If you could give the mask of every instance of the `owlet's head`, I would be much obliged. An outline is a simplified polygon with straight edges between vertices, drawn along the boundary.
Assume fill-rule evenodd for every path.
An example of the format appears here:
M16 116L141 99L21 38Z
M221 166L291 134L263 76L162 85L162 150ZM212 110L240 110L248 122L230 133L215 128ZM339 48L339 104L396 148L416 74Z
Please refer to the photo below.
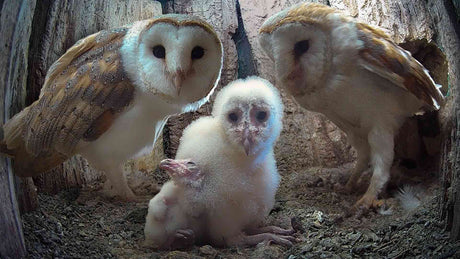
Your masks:
M249 156L258 154L271 148L278 137L282 128L283 105L278 91L271 83L264 79L257 77L248 77L250 78L233 81L219 92L214 103L212 115L218 119L223 128L228 140L232 145L237 146Z

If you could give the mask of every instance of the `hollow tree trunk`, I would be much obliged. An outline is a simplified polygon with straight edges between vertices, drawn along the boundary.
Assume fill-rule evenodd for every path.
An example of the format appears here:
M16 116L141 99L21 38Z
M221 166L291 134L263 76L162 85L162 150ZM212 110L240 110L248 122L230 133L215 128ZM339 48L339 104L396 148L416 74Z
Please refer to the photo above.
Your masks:
M35 1L22 0L24 1L14 1L2 2L0 13L0 57L0 100L2 104L0 107L0 119L2 123L13 113L18 112L22 107L25 96L25 87L27 64L27 58L28 41L30 34L31 15L34 11L35 5ZM15 190L15 184L25 186L28 180L22 181L15 180L11 167L10 161L4 157L0 157L0 235L3 239L0 243L0 257L5 258L16 258L25 255L25 246L23 238L22 229ZM30 192L20 192L18 196L25 200L34 201L35 199L32 191L31 196L26 197L22 194L27 194ZM34 190L32 187L27 190Z
M102 0L98 1L44 0L0 0L0 53L3 57L0 61L0 96L2 103L0 115L3 122L37 98L47 70L52 63L79 39L99 30L118 26L164 12L186 13L200 16L212 24L216 29L223 42L225 52L223 69L219 88L236 78L257 74L275 83L274 74L268 59L261 50L257 42L258 29L264 20L276 12L301 0L271 0L267 1L229 0L162 1L162 7L159 2L146 0ZM444 193L440 208L447 227L452 229L452 237L459 239L460 223L460 145L458 136L460 136L459 63L458 10L455 14L454 0L401 1L383 0L321 0L321 2L342 10L368 23L382 27L395 41L406 47L432 71L436 81L443 84L443 91L449 93L447 103L440 113L442 142L441 181L444 187ZM354 160L354 153L346 141L345 135L333 124L323 116L303 110L281 90L285 108L284 129L276 148L276 154L281 172L298 168L315 166L334 167ZM31 179L15 181L6 159L1 159L0 164L1 173L0 178L0 236L7 238L0 245L0 257L16 257L24 254L24 248L14 187L22 187L17 196L30 208L34 206L34 187ZM53 171L34 180L40 190L55 192L63 188L82 184L90 178L99 176L80 158L74 158ZM209 103L197 113L182 115L171 119L165 129L165 151L168 156L174 156L182 130L192 120L202 114L209 114L211 109ZM429 46L432 41L444 51L447 68L442 64L442 58ZM408 126L406 134L414 129Z
M434 1L429 1L430 9L436 29L439 35L437 40L443 48L449 62L449 101L445 108L445 113L442 119L443 125L442 129L443 141L442 149L441 170L440 174L442 186L442 190L440 202L440 217L444 220L446 228L451 231L451 238L454 240L460 240L460 91L460 7L460 3L454 0Z

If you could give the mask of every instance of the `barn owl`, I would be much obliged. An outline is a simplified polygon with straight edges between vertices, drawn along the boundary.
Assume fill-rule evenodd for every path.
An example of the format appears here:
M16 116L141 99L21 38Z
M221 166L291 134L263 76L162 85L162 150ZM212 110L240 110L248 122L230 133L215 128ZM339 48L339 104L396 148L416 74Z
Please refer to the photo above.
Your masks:
M98 32L79 41L54 63L48 71L39 99L9 120L3 127L4 135L1 145L2 151L13 156L15 160L14 171L18 176L34 176L53 168L75 154L81 154L95 168L105 172L108 180L105 186L108 193L128 200L135 197L127 184L122 167L123 163L145 147L153 143L169 115L196 109L206 101L216 85L222 68L222 45L212 26L197 17L185 15L164 15L153 19L136 22L126 27Z
M189 159L176 160L170 159L165 159L160 162L159 168L163 169L170 175L171 179L163 185L159 193L150 200L144 229L145 239L145 245L161 249L174 249L185 248L195 243L195 235L202 236L198 234L204 232L203 219L201 214L203 210L198 203L194 202L194 197L198 196L201 190L203 175L195 163Z
M213 245L222 246L234 246L253 245L266 240L285 245L290 245L293 240L292 229L283 229L275 226L261 227L264 219L274 205L275 195L280 179L276 166L273 149L274 144L280 133L282 125L283 106L278 92L268 81L255 77L232 82L218 93L213 106L212 116L202 117L192 123L184 130L177 153L176 159L189 159L194 162L202 174L201 187L195 194L179 195L175 198L189 204L188 210L184 212L191 219L199 218L203 221L194 224L207 226L205 230L201 229L200 234L195 233L196 238L204 238ZM193 226L180 226L188 231ZM203 232L206 237L200 236Z
M426 69L407 52L398 46L383 32L366 24L357 21L325 5L302 3L284 10L267 19L260 29L259 40L261 46L274 63L278 83L288 91L303 108L325 115L347 134L349 142L357 151L358 159L346 186L346 190L352 190L363 171L371 164L373 172L369 187L361 199L356 202L355 207L367 209L381 204L377 197L391 177L389 173L394 155L394 136L406 118L421 110L436 110L443 102L443 97L437 86L429 75Z

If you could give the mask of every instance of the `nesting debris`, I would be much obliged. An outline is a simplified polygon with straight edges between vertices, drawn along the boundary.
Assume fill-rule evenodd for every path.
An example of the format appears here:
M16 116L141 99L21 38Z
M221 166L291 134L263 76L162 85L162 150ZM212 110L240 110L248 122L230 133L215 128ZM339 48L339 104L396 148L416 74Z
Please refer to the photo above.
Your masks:
M408 213L396 204L391 215L383 215L372 213L360 219L342 216L359 197L360 193L347 195L334 192L330 184L322 185L303 185L298 182L303 176L290 172L282 172L283 178L275 207L267 219L267 224L272 224L287 228L290 223L296 231L295 236L298 241L290 248L261 242L257 247L219 248L204 244L195 246L185 251L159 251L143 246L143 230L149 197L138 203L128 203L105 199L94 191L82 190L77 200L78 190L66 191L54 196L39 194L40 207L37 211L23 215L24 233L29 258L73 257L98 258L282 258L340 258L385 257L391 258L414 257L437 258L460 258L460 242L452 242L449 238L449 233L444 231L444 224L438 221L436 196L424 196L419 206ZM299 174L311 173L320 175L308 177L312 179L331 179L327 170L299 170Z

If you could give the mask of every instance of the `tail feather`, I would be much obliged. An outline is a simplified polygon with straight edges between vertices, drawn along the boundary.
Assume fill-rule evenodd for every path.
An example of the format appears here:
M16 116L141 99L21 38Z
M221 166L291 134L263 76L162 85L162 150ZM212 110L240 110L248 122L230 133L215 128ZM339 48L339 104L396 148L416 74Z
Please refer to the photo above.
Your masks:
M15 157L15 149L19 148L23 142L22 135L24 121L24 117L28 114L29 110L29 106L27 108L17 114L12 118L5 123L0 129L0 152L8 156Z
M19 147L24 144L23 134L25 119L30 110L31 105L17 114L5 123L3 127L3 137L2 141L7 145L8 149L13 150Z
M14 173L22 177L33 177L52 169L64 162L68 157L65 155L55 151L45 152L38 154L32 154L28 152L23 134L24 127L27 127L25 118L28 114L31 106L29 106L5 123L4 127L0 127L0 135L1 139L0 144L0 153L10 156L14 158L13 167Z
M0 126L0 153L7 156L14 157L14 150L8 148L8 145L7 145L4 133L4 126Z
M8 148L6 144L3 140L3 138L0 142L0 153L1 153L7 156L14 157L14 151L9 149Z
M57 152L42 154L35 156L27 152L26 152L24 148L20 148L20 149L16 151L14 160L13 165L13 169L15 174L22 177L34 177L46 172L58 166L69 158L65 155Z

